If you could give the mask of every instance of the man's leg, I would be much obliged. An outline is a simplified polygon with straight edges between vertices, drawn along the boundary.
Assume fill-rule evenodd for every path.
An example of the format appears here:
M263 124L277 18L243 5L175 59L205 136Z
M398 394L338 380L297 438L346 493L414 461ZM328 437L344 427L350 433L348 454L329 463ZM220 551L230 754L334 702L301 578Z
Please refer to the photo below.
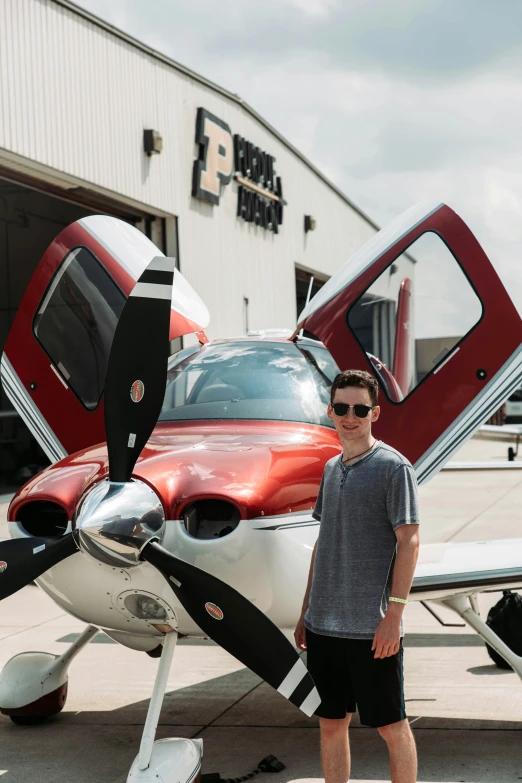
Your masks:
M389 753L391 778L392 783L416 783L417 777L417 758L415 742L408 720L406 719L384 726L377 729L387 744Z
M332 719L320 718L321 752L322 765L325 783L348 783L350 775L350 757L348 729L352 713L348 713L344 719Z

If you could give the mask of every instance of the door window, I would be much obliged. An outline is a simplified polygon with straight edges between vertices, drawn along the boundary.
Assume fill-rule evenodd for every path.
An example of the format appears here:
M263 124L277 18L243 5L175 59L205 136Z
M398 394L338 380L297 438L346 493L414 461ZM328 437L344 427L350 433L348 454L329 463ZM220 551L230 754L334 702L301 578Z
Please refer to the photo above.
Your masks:
M459 343L479 321L482 315L482 304L470 282L450 250L435 232L426 232L388 266L352 307L348 314L348 324L366 353L371 368L380 381L387 396L394 402L400 402L409 395L424 378L439 368L458 348Z
M67 255L54 276L36 315L33 326L36 337L69 386L88 410L93 410L98 406L104 387L108 358L117 322L126 300L124 295L102 265L88 249L79 246Z

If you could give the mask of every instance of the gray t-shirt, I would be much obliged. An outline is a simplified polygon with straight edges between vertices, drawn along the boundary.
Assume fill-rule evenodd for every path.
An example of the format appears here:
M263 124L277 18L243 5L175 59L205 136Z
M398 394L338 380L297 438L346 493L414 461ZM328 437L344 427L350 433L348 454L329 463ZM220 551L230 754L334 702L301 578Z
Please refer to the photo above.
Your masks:
M379 441L370 453L351 465L345 466L342 461L342 454L331 459L326 463L313 517L321 521L308 608L304 620L306 628L318 634L355 639L371 639L387 609L397 542L394 530L404 524L418 524L419 518L416 475L409 461L393 448Z

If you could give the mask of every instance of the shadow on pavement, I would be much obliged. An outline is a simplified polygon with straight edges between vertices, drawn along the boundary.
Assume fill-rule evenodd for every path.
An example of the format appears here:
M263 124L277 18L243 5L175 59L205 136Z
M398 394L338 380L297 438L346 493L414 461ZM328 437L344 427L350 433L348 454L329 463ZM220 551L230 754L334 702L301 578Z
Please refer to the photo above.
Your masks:
M307 718L246 669L167 693L157 736L203 737L205 745L204 772L220 772L223 777L236 777L249 773L265 755L272 753L286 765L286 769L275 777L258 776L259 783L268 779L276 783L322 780L319 762L319 734L316 720ZM137 752L148 701L142 700L117 709L73 713L65 712L42 726L17 727L6 718L0 718L0 770L7 770L1 783L25 783L36 778L40 783L49 783L124 782L129 768ZM410 714L419 753L419 782L456 783L510 783L522 779L522 724L502 721L431 718ZM350 730L353 761L351 781L389 781L387 748L376 730L361 726L355 716Z

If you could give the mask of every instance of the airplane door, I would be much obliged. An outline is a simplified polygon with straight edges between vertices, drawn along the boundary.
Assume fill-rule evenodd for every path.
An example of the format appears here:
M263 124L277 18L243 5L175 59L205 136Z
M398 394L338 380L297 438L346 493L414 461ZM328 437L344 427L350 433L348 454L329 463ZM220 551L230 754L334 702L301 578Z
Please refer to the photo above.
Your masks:
M376 375L380 383L381 416L375 427L375 435L403 453L413 463L420 482L427 481L500 405L519 384L522 371L522 320L481 246L461 218L445 204L419 205L404 213L365 244L318 292L300 316L298 328L305 328L324 343L341 369L364 369ZM400 394L391 394L387 376L392 368L404 368L395 381L404 384ZM405 279L409 301L405 307Z
M68 454L105 440L103 398L106 368L115 328L123 306L138 277L154 257L164 255L136 228L118 219L106 216L90 216L75 222L62 231L48 248L32 277L9 333L1 363L1 377L7 395L52 462L59 460ZM194 332L206 343L203 330L208 324L209 316L206 307L176 268L174 279L170 339Z

